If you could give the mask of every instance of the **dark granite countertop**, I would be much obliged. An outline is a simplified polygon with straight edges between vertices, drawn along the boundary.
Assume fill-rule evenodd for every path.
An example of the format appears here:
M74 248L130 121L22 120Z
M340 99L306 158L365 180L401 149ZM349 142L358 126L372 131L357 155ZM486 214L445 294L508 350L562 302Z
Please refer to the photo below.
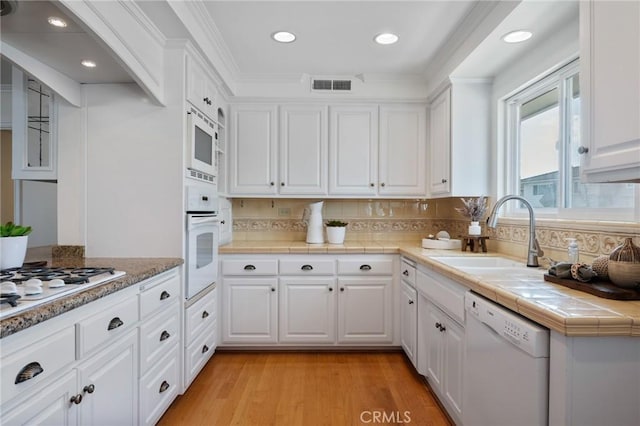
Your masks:
M183 259L179 258L82 258L78 257L56 258L28 255L26 260L47 260L49 267L113 267L117 270L125 271L126 275L116 279L80 292L61 297L26 310L0 320L0 339L86 304L104 297L168 270L183 264Z

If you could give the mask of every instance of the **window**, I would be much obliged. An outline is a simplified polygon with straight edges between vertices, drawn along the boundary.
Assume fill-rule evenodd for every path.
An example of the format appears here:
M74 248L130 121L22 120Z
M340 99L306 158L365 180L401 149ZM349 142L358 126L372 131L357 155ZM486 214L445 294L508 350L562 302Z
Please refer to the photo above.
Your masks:
M527 199L539 214L570 218L588 217L594 219L610 219L632 217L636 201L636 189L634 184L587 184L580 182L580 158L577 150L580 145L580 84L578 59L532 84L507 100L507 145L509 152L508 193L517 193ZM592 214L597 210L598 216Z

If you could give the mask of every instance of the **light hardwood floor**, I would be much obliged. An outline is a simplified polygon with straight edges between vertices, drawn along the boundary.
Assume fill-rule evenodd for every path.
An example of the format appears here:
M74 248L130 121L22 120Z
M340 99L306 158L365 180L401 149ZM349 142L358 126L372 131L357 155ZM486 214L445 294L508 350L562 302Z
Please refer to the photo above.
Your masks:
M281 426L411 424L429 426L451 425L428 388L402 352L220 352L216 353L185 394L177 398L158 424L162 426L185 425L270 425Z

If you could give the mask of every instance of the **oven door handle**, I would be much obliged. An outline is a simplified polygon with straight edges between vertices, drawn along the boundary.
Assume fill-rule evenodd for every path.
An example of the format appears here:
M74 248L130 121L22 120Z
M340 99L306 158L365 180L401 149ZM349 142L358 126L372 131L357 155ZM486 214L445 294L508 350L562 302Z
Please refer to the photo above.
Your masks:
M217 215L188 215L188 229L190 230L205 225L218 224L218 219Z

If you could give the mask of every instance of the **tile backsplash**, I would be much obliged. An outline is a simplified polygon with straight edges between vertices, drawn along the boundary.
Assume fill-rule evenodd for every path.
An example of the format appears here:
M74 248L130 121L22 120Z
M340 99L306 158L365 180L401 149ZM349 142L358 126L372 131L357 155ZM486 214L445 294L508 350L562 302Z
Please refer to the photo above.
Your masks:
M376 199L370 200L324 200L323 220L338 219L349 222L346 237L346 241L383 241L393 240L418 242L425 237L445 229L454 239L466 234L469 221L454 209L460 205L459 198L387 200ZM303 219L304 211L308 204L318 200L310 199L233 199L233 240L238 241L251 240L304 241L306 234L306 225ZM589 262L599 255L607 254L627 237L633 237L635 243L640 245L640 223L626 223L544 220L537 219L536 235L545 255L555 260L566 260L567 237L576 238L579 244L581 261ZM501 219L498 227L494 230L489 229L481 222L484 234L489 235L488 247L490 251L513 255L522 258L526 257L528 234L528 220Z

